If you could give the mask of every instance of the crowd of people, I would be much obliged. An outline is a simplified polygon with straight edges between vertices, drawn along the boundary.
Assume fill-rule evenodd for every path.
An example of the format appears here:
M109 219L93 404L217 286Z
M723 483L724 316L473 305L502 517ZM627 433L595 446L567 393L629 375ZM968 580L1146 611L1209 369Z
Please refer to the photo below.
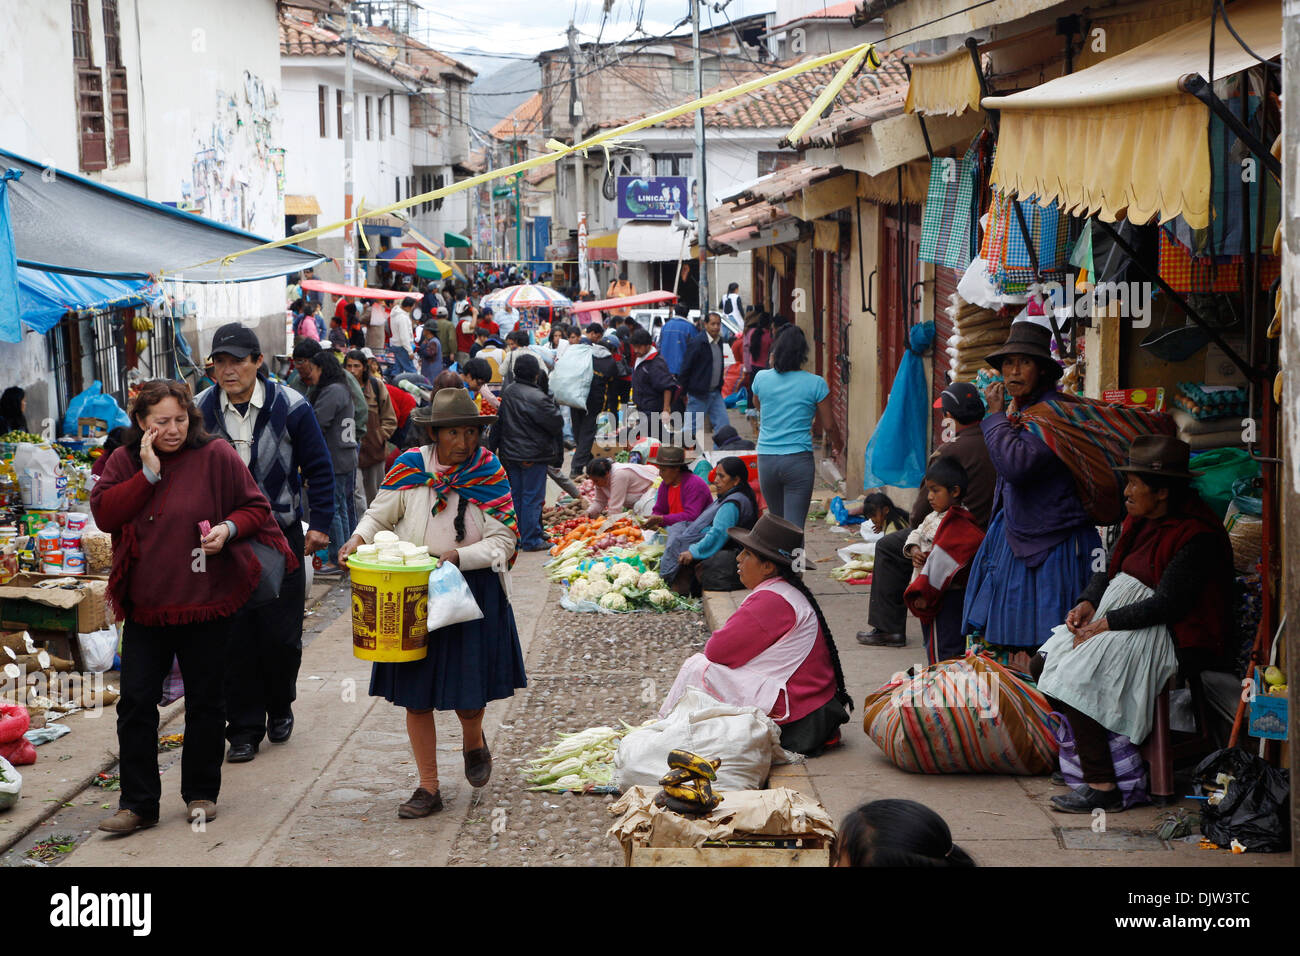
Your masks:
M485 705L527 685L510 595L510 568L518 552L548 549L541 519L548 478L578 498L575 479L590 479L589 516L630 512L666 537L660 575L681 595L744 589L744 601L682 667L660 713L667 714L689 685L771 714L786 749L814 757L837 744L853 707L831 627L800 572L814 479L814 435L838 456L825 379L805 370L809 343L785 317L748 309L743 334L725 341L720 312L672 318L653 334L629 315L609 314L582 327L555 314L501 323L464 288L428 284L389 307L339 301L325 330L320 302L294 298L292 371L283 382L272 376L258 336L235 322L217 330L211 347L210 387L195 398L184 384L159 380L142 386L91 496L97 523L115 537L109 599L125 619L119 730L123 750L121 808L100 828L122 834L157 823L160 796L153 736L163 679L175 657L185 680L188 711L181 793L192 816L215 817L225 739L230 764L254 760L262 743L289 740L301 643L306 561L320 557L316 574L340 576L352 551L388 530L459 567L484 617L440 630L421 662L374 664L370 691L403 708L420 784L398 814L420 818L441 809L434 710L455 710L464 732L464 775L475 787L487 782L493 763L482 723ZM869 521L879 536L861 646L906 647L906 616L918 617L931 664L979 650L1032 677L1072 727L1086 784L1052 801L1064 813L1120 807L1107 736L1146 737L1154 699L1171 676L1221 667L1230 602L1231 554L1223 528L1192 488L1187 445L1158 434L1133 442L1123 496L1127 514L1103 570L1095 512L1078 480L1079 458L1060 423L1059 371L1042 326L1016 322L1004 347L987 360L1002 379L984 390L954 382L938 398L944 426L909 515L881 491L832 507L841 522ZM846 866L908 859L930 865L972 865L940 820L902 800L861 806L845 823L839 862ZM708 424L717 449L736 440L724 395L742 395L758 418L754 458L715 457L710 482L692 469L693 426ZM592 452L598 419L608 412L658 443L650 460L615 461ZM190 576L190 542L175 527L196 527L209 576ZM592 369L585 394L553 386L576 361ZM8 391L0 404L9 421L21 422L22 396ZM740 312L739 296L731 288L722 306ZM885 828L903 842L881 844Z

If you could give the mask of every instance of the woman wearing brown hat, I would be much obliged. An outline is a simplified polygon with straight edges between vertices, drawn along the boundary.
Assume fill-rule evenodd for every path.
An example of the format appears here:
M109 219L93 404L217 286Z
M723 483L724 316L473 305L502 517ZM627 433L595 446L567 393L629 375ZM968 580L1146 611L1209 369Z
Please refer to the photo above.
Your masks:
M723 626L713 633L701 653L691 656L683 665L659 713L666 717L690 686L701 688L717 699L733 705L756 706L771 716L781 729L781 747L813 757L839 741L839 727L848 721L853 702L846 691L837 649L821 609L794 566L802 561L804 538L801 528L769 513L759 518L752 531L733 527L728 534L742 547L737 559L739 578L750 592Z
M1124 493L1127 515L1106 569L1099 572L1035 658L1033 668L1040 689L1068 719L1075 738L1084 784L1069 794L1053 797L1053 806L1062 812L1089 813L1094 809L1122 810L1109 748L1107 731L1123 734L1139 744L1151 730L1154 700L1176 671L1185 677L1222 666L1225 636L1231 632L1232 552L1223 525L1192 487L1188 444L1167 436L1139 436L1132 445Z
M423 817L441 809L434 710L455 710L462 727L466 779L477 788L490 779L491 759L482 725L486 702L511 697L516 689L526 686L523 658L510 599L510 570L520 539L506 472L495 455L480 446L482 429L496 421L495 416L480 416L472 398L464 388L444 388L435 393L432 405L413 410L410 421L427 429L427 444L400 454L351 538L339 552L342 560L382 530L394 531L401 540L426 545L430 554L459 566L484 616L478 620L449 626L429 634L427 657L414 662L373 664L370 692L406 709L406 725L419 773L419 788L398 810L399 817Z
M1045 642L1088 582L1094 555L1102 545L1095 524L1082 501L1072 473L1055 449L1026 424L1030 415L1046 434L1055 420L1046 402L1063 398L1055 389L1063 370L1050 353L1048 329L1033 322L1015 322L1003 348L986 359L1004 378L984 390L989 414L981 423L988 454L997 474L992 517L983 542L972 564L963 611L962 634L977 634L995 655L1023 670L1029 666L1029 655Z
M712 494L707 482L687 469L687 458L683 447L661 445L653 464L657 467L661 480L654 505L645 523L647 528L670 528L679 524L688 524L696 519L712 502Z

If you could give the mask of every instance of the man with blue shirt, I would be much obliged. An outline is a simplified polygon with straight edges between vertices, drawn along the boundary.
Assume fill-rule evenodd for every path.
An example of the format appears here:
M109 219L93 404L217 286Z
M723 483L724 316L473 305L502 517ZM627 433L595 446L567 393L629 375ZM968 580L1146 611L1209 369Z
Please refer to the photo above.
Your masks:
M678 314L664 324L658 338L657 347L670 371L675 375L679 374L689 341L696 336L698 330L685 316L684 308L678 305Z
M721 334L721 314L715 311L709 313L702 332L696 334L688 343L677 380L687 393L685 433L688 441L696 426L707 415L710 425L710 432L715 432L729 424L727 412L721 392L725 362Z

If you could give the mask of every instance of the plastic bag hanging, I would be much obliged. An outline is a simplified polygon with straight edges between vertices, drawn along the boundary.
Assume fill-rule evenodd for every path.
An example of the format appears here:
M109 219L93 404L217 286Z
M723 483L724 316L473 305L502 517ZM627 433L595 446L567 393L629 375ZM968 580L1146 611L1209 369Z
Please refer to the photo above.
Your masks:
M916 488L923 479L928 451L926 437L930 405L922 355L934 340L934 322L929 321L912 326L909 332L909 347L902 359L886 407L866 448L864 456L864 489L889 485L906 488Z

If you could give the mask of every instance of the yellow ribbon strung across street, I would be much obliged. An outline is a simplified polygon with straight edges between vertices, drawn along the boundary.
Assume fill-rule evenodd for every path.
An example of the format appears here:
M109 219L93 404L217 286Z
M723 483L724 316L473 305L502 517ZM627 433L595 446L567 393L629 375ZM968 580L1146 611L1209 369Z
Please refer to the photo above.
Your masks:
M792 141L811 125L866 59L873 70L881 64L872 44L864 43L808 60L781 70L597 134L569 147L553 139L545 145L553 151L507 166L498 168L435 190L401 200L347 219L196 264L190 269L220 261L225 265L249 253L298 243L337 231L366 217L383 215L437 199L559 160L568 155L605 144L612 145L626 135L780 82L801 74L846 59L850 59L786 137Z

